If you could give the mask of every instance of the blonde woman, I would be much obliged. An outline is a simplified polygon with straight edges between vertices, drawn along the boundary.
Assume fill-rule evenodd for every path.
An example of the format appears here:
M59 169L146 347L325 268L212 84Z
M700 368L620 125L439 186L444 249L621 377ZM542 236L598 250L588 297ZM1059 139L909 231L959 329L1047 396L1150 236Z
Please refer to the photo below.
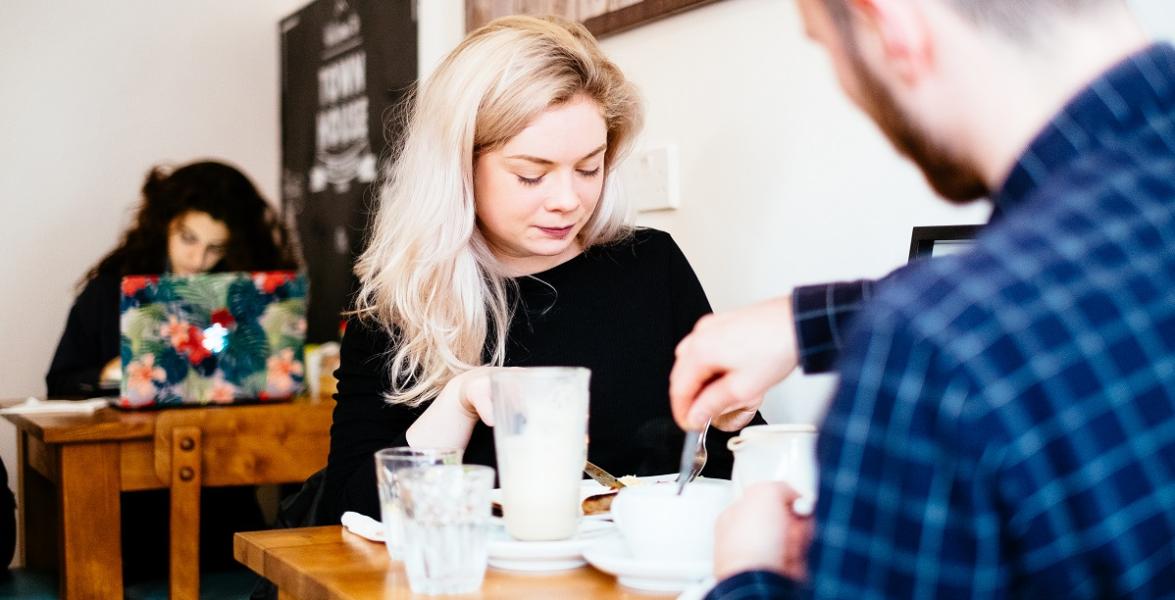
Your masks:
M710 307L696 276L672 239L662 231L632 229L608 182L643 122L638 93L580 25L555 18L506 17L472 32L421 86L408 119L405 137L382 187L371 241L355 267L362 286L343 341L331 450L319 520L331 523L347 509L378 516L372 453L393 445L464 447L466 463L495 464L488 403L477 376L500 366L576 365L592 369L589 458L617 475L675 472L683 434L673 425L668 402L668 379L676 345ZM724 434L712 435L707 475L728 475L731 462Z

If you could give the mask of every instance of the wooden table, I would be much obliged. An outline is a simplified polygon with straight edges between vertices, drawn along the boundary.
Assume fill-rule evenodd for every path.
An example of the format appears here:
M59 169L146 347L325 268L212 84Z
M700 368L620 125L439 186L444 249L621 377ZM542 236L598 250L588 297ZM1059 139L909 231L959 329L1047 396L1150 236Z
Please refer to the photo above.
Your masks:
M106 408L89 415L4 415L19 431L21 547L24 564L34 568L59 570L62 598L122 598L122 594L119 491L171 489L171 598L186 598L198 593L198 551L200 487L299 482L326 464L333 401L302 399L284 403L129 412Z
M412 596L402 562L391 561L383 544L371 542L346 531L340 526L237 533L234 538L234 554L237 560L271 581L278 587L280 600L358 600L404 598ZM569 600L673 598L677 595L664 596L632 591L619 585L613 577L589 567L547 574L524 574L488 569L480 592L460 598Z

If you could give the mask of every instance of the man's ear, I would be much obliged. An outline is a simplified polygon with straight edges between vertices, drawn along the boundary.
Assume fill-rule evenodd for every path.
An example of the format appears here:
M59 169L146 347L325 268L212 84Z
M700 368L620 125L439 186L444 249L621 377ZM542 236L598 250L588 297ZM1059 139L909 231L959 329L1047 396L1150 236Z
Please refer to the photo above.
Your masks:
M931 69L934 61L934 44L927 18L920 0L848 0L855 20L860 47L864 36L874 36L877 42L876 46L884 56L879 57L892 72L907 84L914 84Z

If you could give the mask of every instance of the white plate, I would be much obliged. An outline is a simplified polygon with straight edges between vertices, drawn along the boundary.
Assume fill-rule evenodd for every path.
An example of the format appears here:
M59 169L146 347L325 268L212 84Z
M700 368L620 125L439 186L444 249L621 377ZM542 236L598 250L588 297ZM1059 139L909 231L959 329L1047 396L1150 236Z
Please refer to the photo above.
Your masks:
M581 484L581 500L590 496L607 492L609 488L591 479L586 479ZM675 472L670 474L638 477L636 485L652 483L662 483L675 481L678 476Z
M611 489L591 479L586 479L581 482L580 489L580 496L581 502L585 499L591 496L606 493ZM638 483L658 483L671 482L676 480L677 474L666 474L662 475L646 476L637 478ZM610 520L610 514L606 512L597 514L585 516L584 519L595 520ZM502 499L501 488L496 488L491 491L491 501L500 504Z
M619 533L615 532L608 535L588 546L583 552L584 558L593 566L602 571L617 576L620 584L633 589L658 592L680 592L704 580L712 574L713 566L710 561L684 561L649 559L637 559L632 556Z
M502 570L536 572L555 571L579 568L587 563L581 555L585 547L599 540L603 536L614 530L613 523L596 520L581 520L576 536L565 540L547 541L519 541L511 538L505 529L503 521L495 518L489 536L487 548L489 566Z

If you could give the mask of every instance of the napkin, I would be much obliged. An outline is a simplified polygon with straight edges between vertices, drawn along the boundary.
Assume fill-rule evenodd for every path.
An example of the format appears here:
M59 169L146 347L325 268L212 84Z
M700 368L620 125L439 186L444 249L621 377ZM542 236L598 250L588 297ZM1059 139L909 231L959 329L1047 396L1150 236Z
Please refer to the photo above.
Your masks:
M0 414L90 414L109 405L109 398L94 398L82 401L66 400L41 400L34 397L29 397L23 403L0 409Z
M717 585L717 581L713 577L709 577L704 580L696 583L687 588L678 596L676 600L703 600L708 593Z
M341 518L341 524L349 531L368 540L381 543L385 541L383 523L365 515L351 511L345 511Z

